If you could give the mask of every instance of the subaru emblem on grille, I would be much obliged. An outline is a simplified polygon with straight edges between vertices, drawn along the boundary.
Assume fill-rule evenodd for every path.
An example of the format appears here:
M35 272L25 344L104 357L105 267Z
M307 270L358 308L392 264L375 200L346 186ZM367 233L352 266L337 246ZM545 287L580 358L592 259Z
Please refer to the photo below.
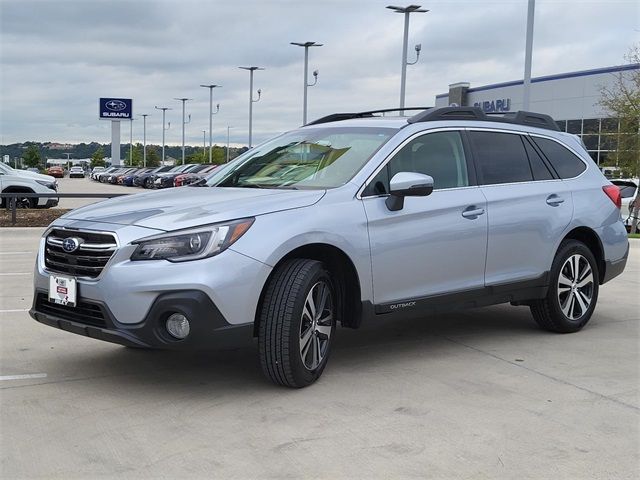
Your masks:
M70 253L71 253L77 250L82 242L82 240L78 238L72 237L68 237L70 238L65 238L62 243L62 248L65 252Z

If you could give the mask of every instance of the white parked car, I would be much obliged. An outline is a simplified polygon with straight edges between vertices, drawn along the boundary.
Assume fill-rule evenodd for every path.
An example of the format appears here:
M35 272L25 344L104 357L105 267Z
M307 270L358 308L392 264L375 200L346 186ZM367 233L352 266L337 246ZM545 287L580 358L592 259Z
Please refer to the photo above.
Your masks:
M53 177L23 170L17 170L12 168L4 163L0 163L0 192L5 193L56 193L58 185L56 181ZM19 208L49 208L58 205L58 197L53 196L40 198L20 197L17 198L17 204ZM4 207L8 205L6 198L2 198L0 206Z
M79 178L83 178L85 177L85 173L82 167L78 166L72 166L69 172L69 178L75 178L73 177Z
M611 180L612 183L620 188L622 200L621 213L622 219L628 230L631 228L632 221L630 204L638 196L638 187L640 184L640 179L637 178L633 179L627 179Z

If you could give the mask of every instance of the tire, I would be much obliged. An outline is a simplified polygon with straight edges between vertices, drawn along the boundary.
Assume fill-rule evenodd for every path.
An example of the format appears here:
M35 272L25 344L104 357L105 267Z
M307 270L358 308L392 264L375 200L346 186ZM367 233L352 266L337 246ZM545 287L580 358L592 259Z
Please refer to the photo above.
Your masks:
M542 329L558 333L572 333L581 330L589 321L596 307L599 290L599 274L596 260L590 249L584 244L576 240L566 240L560 246L553 262L550 274L550 284L546 298L535 300L530 305L531 312L535 320ZM578 273L577 281L575 277L576 264Z
M32 209L37 207L38 200L37 198L23 197L15 197L16 205L16 209ZM12 203L10 198L2 198L2 206L10 211L11 208L11 203ZM9 193L8 191L3 193ZM33 193L32 191L28 193Z
M152 187L152 182L150 178L146 179L144 184L144 188L149 189L153 188Z
M276 384L293 388L302 388L315 382L321 375L329 358L331 343L335 335L336 321L336 297L331 277L321 262L307 259L292 259L281 265L269 281L260 309L259 326L259 352L263 374ZM311 297L313 304L322 305L324 300L324 307L313 308L310 302Z

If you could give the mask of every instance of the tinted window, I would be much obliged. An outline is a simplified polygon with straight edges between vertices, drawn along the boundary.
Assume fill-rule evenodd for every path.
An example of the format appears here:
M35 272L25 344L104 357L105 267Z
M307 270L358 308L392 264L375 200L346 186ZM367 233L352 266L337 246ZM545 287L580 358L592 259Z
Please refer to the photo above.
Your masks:
M586 134L595 134L599 133L599 127L600 129L599 123L600 123L599 119L584 119L583 122L583 133Z
M566 148L555 141L538 137L531 137L538 146L561 178L572 178L583 172L586 168L585 164L575 155Z
M554 178L552 174L546 165L544 161L535 149L525 137L521 140L523 140L533 174L535 180L548 180Z
M497 184L529 181L534 180L522 140L519 135L513 134L490 132L471 131L469 134L478 164L479 174L483 184Z
M568 120L567 123L567 131L568 133L577 134L581 134L582 132L582 120Z
M413 140L403 147L376 176L366 189L364 195L376 195L388 193L389 180L396 174L400 172L414 172L429 175L434 178L434 189L442 189L469 186L466 160L463 145L459 132L449 132L437 132L424 135Z

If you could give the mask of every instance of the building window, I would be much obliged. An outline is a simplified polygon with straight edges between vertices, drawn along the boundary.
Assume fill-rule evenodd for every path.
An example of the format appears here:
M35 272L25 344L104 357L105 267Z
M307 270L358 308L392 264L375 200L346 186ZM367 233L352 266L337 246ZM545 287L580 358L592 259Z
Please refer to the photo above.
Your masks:
M573 134L582 134L582 120L568 120L567 123L567 132Z
M619 142L620 130L619 119L615 118L592 118L588 119L570 119L557 121L558 127L563 131L580 136L591 158L599 165L604 163L615 164L617 157L617 150Z

